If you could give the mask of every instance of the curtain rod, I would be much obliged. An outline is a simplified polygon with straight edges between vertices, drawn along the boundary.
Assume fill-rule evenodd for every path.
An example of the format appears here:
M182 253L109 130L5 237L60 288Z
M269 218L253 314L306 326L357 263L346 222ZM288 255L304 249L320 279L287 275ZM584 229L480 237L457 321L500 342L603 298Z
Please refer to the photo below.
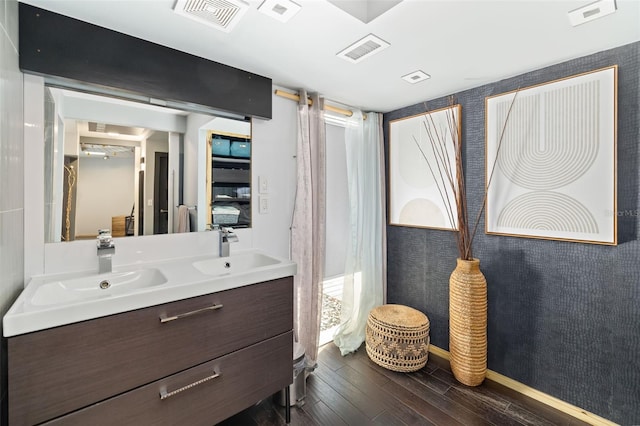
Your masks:
M325 104L324 109L330 111L338 113L345 116L350 117L353 115L353 111ZM275 90L275 95L299 102L300 98L299 94L293 93L294 94L278 89ZM312 99L308 98L307 101L310 107L313 103ZM363 120L366 120L366 114L363 113Z

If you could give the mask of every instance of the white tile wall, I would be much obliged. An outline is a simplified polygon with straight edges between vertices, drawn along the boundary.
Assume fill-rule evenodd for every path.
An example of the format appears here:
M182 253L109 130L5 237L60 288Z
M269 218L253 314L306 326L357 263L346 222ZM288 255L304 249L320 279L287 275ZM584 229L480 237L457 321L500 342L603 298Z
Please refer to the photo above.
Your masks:
M4 211L0 212L0 291L1 295L0 306L0 311L3 316L23 288L23 213L22 209L16 209L11 211Z
M24 204L23 183L24 156L23 143L23 127L22 74L18 68L17 35L17 0L3 1L4 12L0 24L0 215L0 313L4 314L7 304L12 302L11 297L23 284L23 208Z
M16 53L18 46L18 0L4 0L3 2L5 5L5 19L3 19L3 28L15 47Z
M23 85L22 74L18 68L18 2L14 0L3 0L0 5L0 317L4 314L23 287L24 243L23 208L24 204L23 187L24 154L23 145L23 114L22 91ZM4 399L6 393L4 376L6 375L6 361L4 353L0 353L2 364L0 371L0 399ZM0 422L6 413L0 411ZM4 412L4 404L0 410Z

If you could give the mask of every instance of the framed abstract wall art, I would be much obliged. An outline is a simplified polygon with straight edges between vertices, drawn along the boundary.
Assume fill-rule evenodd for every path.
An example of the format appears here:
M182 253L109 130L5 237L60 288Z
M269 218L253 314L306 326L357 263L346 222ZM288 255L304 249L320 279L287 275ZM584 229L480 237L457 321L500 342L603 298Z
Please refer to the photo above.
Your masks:
M616 177L617 65L496 96L486 98L486 171L485 175L487 191L486 218L486 234L492 234L613 245L617 244Z
M452 187L449 183L449 179L456 180L455 154L453 137L460 137L461 105L453 105L448 107L413 116L390 121L389 130L389 223L393 225L451 230L457 230L457 212L455 204L455 194Z

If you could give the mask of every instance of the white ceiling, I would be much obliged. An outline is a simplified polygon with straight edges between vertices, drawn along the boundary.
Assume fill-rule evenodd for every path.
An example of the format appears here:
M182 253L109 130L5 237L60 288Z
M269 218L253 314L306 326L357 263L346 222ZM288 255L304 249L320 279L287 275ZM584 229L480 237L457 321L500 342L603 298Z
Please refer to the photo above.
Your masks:
M567 12L590 3L592 0L405 0L367 25L325 0L295 0L303 7L288 23L282 23L257 11L263 0L248 0L251 7L229 34L173 13L174 0L25 0L30 4L271 78L276 85L292 89L302 88L318 92L331 101L368 110L385 112L488 83L571 59L640 40L640 0L617 0L618 12L576 27L570 26ZM335 56L337 52L372 32L392 46L355 65ZM431 79L412 85L400 78L416 70L422 70L431 75Z

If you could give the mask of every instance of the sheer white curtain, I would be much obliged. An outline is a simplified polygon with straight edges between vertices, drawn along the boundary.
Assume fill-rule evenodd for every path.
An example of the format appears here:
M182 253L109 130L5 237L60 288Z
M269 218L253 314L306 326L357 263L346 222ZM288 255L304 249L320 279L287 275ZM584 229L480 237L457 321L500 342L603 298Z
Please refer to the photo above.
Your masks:
M295 339L304 348L306 357L312 364L317 360L321 316L322 286L325 246L325 143L324 100L316 94L312 95L312 107L307 106L307 92L301 89L298 110L297 175L296 193L291 232L291 257L297 264L297 273L294 279L294 323Z
M368 314L371 309L384 303L386 292L386 236L385 185L382 126L381 113L368 113L364 121L360 111L354 111L353 116L348 119L345 131L347 167L350 209L350 232L347 239L347 253L341 314L341 323L334 336L334 341L343 355L354 351L359 348L365 339L365 328Z

